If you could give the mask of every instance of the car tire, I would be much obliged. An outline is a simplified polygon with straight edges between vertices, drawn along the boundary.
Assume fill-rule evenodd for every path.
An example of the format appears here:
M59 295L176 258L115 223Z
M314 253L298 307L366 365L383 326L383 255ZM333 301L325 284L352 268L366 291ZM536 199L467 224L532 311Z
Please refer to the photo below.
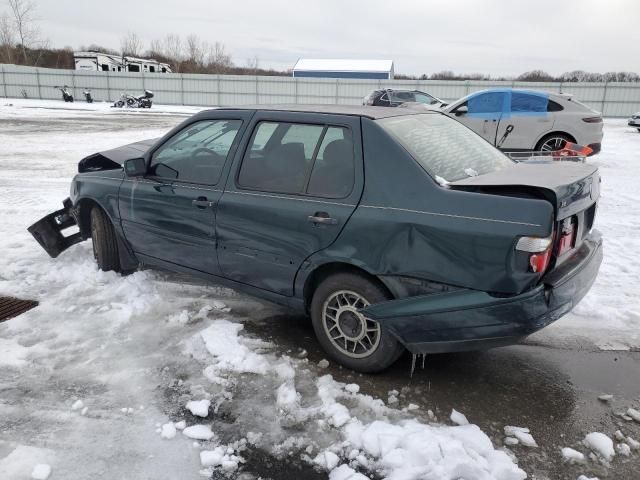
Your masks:
M118 252L116 233L111 222L105 213L101 208L96 206L91 211L91 236L92 240L94 257L100 269L104 271L120 271L120 264Z
M559 133L551 134L544 137L540 140L536 146L535 151L554 151L562 149L567 142L574 142L574 140L569 136L565 134Z
M353 370L366 373L374 373L385 369L395 362L405 349L392 334L374 321L359 314L357 310L367 305L382 302L391 298L384 288L361 275L350 273L341 273L327 277L317 288L313 295L310 311L313 327L319 342L327 354L338 363Z

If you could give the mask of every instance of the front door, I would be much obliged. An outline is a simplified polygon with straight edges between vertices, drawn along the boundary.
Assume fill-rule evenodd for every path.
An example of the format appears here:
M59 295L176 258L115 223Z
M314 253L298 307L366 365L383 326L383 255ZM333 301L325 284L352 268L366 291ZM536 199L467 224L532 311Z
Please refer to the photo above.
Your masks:
M219 203L216 226L218 241L218 254L221 271L224 276L249 285L285 295L292 295L295 275L306 258L333 243L353 212L361 195L363 184L363 174L360 123L357 117L315 114L272 112L257 112L250 125L252 133L236 156L226 189Z
M495 146L498 127L502 116L508 106L506 100L507 95L504 91L482 93L472 96L465 102L452 111L454 118L480 135ZM462 106L467 107L467 111L463 113L457 110Z
M119 194L119 206L123 229L127 239L137 254L213 274L219 273L215 244L215 211L222 192L226 160L235 149L243 122L241 117L230 118L202 119L185 126L148 155L148 174L142 178L127 179L121 186Z

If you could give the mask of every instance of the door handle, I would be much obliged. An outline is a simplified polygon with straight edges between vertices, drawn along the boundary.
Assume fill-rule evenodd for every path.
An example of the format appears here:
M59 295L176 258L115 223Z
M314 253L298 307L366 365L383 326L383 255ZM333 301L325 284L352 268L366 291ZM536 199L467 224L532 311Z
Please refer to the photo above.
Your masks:
M192 205L197 207L198 208L203 209L208 207L212 207L214 206L214 202L208 201L207 197L199 197L196 199L192 200Z
M312 223L315 224L336 225L338 223L337 219L330 217L327 212L317 212L307 217L307 220Z

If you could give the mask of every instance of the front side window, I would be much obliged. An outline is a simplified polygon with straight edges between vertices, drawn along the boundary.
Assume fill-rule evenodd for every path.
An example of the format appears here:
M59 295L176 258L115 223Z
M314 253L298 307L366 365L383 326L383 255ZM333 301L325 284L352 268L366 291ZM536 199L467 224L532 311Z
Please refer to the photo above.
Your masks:
M205 120L193 124L176 134L161 146L152 156L150 168L150 174L157 177L186 182L214 185L218 183L225 162L242 122L238 120Z
M467 102L468 108L468 112L471 114L482 114L503 112L504 106L505 92L489 92L470 97Z
M344 127L276 122L260 122L255 130L238 175L238 184L245 188L270 192L319 196L333 198L343 198L351 192L354 180L354 165L353 142L350 130Z
M440 183L451 182L472 176L481 175L513 166L514 162L482 138L455 120L443 115L435 114L421 114L384 118L376 121L395 139L402 145L430 176Z

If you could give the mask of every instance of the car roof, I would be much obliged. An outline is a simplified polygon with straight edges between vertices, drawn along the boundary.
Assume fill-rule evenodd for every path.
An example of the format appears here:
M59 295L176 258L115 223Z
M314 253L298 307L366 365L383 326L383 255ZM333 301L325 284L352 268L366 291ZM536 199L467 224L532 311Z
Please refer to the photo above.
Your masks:
M400 116L424 114L435 114L440 113L435 111L419 111L408 109L403 109L384 107L349 105L298 105L300 104L266 105L251 105L231 107L221 107L211 111L222 110L244 110L267 111L273 111L327 114L358 116L373 119L377 119Z

